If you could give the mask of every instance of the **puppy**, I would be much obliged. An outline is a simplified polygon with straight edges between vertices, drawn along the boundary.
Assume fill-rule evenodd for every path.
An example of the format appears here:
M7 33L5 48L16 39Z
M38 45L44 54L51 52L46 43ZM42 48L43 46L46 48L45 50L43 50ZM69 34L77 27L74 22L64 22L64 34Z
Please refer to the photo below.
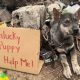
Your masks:
M43 41L48 43L48 47L52 47L54 49L55 47L55 49L59 54L59 55L63 69L63 75L67 78L71 78L72 75L69 64L68 63L66 55L69 54L71 55L71 62L74 73L77 73L75 74L80 75L80 68L78 64L77 58L77 54L76 49L74 43L74 36L77 36L79 34L79 30L78 19L76 15L75 14L67 13L68 12L64 13L61 13L54 8L53 11L53 15L56 17L54 18L55 20L46 21L44 27L43 25L42 30L41 32L43 37L45 41ZM46 48L46 45L45 46Z

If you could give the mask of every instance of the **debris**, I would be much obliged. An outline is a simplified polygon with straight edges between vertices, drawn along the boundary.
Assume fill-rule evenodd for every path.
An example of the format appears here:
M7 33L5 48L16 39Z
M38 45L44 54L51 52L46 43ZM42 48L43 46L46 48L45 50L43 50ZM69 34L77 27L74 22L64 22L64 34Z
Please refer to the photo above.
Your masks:
M74 14L80 9L80 5L76 4L77 5L70 6L68 5L62 12L62 14L66 13L70 13Z
M55 52L44 50L46 49L42 49L41 54L42 55L40 55L43 60L44 60L45 64L48 64L53 62L57 60L58 58L58 57L55 53Z
M44 22L45 8L45 6L43 5L35 5L33 6L27 6L19 8L19 9L12 12L12 22L11 20L12 25L14 25L16 27L21 27L30 28L39 29L41 25L42 26Z
M11 21L11 14L5 9L0 9L0 22L7 22Z

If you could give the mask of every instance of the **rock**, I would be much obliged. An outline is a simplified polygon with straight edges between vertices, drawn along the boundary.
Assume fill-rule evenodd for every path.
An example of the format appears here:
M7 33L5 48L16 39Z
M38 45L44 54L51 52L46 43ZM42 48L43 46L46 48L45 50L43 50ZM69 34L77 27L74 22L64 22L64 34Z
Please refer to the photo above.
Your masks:
M19 9L12 12L12 19L11 24L15 26L16 27L21 27L30 28L39 29L40 27L41 26L42 26L44 22L45 14L46 10L45 12L45 6L43 5L35 5L33 6L27 6L19 8Z
M11 21L11 14L5 9L0 9L0 22L7 22Z

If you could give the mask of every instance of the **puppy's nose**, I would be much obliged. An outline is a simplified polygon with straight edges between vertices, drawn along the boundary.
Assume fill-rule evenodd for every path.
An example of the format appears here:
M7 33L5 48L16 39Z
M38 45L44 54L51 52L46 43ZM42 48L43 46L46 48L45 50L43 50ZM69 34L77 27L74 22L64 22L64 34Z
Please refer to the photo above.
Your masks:
M79 29L74 29L73 32L74 35L77 35L79 33Z

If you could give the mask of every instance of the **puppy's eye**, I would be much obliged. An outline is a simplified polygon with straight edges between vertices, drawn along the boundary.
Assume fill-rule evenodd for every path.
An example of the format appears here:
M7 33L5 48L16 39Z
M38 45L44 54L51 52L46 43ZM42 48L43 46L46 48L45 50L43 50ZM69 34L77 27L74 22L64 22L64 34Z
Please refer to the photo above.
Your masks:
M67 26L71 24L71 21L69 20L65 20L64 23L65 26Z

